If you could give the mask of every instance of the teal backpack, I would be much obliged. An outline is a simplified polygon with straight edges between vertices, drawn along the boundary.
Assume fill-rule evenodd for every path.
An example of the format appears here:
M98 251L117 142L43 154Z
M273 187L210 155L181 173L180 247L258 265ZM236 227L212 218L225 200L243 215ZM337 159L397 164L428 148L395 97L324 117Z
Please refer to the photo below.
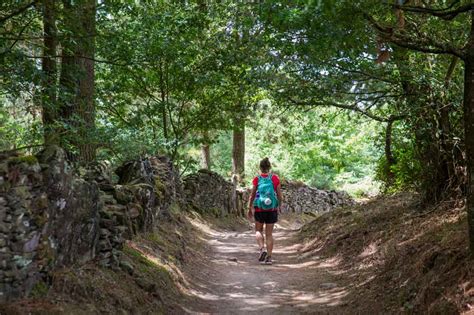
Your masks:
M278 202L272 180L272 174L270 174L266 177L259 176L258 179L257 194L253 205L261 209L267 210L274 209L278 207Z

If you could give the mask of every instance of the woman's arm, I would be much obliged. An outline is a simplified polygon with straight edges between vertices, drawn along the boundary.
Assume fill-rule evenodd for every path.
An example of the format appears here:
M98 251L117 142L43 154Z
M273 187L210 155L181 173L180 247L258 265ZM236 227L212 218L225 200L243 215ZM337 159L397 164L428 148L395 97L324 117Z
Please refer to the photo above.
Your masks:
M250 196L248 204L248 211L247 216L248 216L250 220L253 214L253 203L255 199L256 195L257 187L255 186L253 186Z
M281 212L282 198L281 188L281 184L280 183L277 187L276 191L277 195L278 203L278 209L281 214Z

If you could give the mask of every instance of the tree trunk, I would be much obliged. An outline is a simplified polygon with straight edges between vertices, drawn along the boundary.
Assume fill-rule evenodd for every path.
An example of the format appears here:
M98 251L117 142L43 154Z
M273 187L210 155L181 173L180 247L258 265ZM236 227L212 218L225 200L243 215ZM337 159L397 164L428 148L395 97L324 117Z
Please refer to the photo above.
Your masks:
M239 118L235 120L236 123L234 127L233 134L232 162L232 172L233 194L233 207L236 214L239 210L239 194L237 190L240 183L244 182L244 178L245 152L245 119Z
M161 103L162 117L162 121L163 135L165 140L168 140L168 127L167 120L168 122L167 113L167 98L165 86L164 73L163 61L161 59L160 64L160 85Z
M201 145L201 167L202 169L211 170L210 161L210 145L206 143Z
M73 16L74 9L68 1L63 1L64 28L68 30L70 36L64 36L61 40L61 70L59 84L60 82L59 105L58 103L59 118L63 126L72 125L71 117L73 117L76 86L76 76L75 74L78 70L76 65L74 56L75 50L75 41L73 37L77 32L73 26L77 23L75 16ZM69 131L63 127L60 132L61 134L61 146L67 146L70 144L73 132Z
M386 166L386 175L388 180L387 185L390 186L393 184L394 176L393 172L391 168L396 162L392 149L392 129L394 121L393 119L390 119L387 123L385 135L385 156L387 165Z
M43 76L42 87L42 98L41 102L42 106L42 117L44 132L44 145L59 144L59 140L58 133L55 127L55 123L57 122L56 93L57 81L57 66L55 57L57 48L56 9L54 0L43 0L43 33L44 43L42 65Z
M235 121L235 125L233 131L233 137L232 160L232 170L233 176L235 176L238 182L243 182L244 176L245 166L244 168L245 162L245 120L241 118L237 118Z
M65 16L65 26L70 33L69 37L62 42L63 50L60 83L64 90L60 114L65 123L73 127L71 131L64 130L65 137L61 144L69 144L78 149L78 157L81 162L89 162L95 160L96 146L92 138L95 127L95 106L94 102L95 82L94 78L95 32L96 0L85 0L76 2L63 1Z
M464 113L465 131L464 135L467 160L467 197L466 206L468 218L469 244L471 253L474 257L474 11L471 15L472 19L471 26L471 32L468 44L466 48L465 65L464 88L464 100L463 105Z
M94 68L95 46L95 27L96 5L96 0L83 0L83 6L82 15L80 21L84 37L78 46L76 57L82 73L79 82L79 90L77 98L77 102L79 115L82 121L80 129L82 132L82 141L78 144L80 160L84 162L89 162L95 160L96 156L96 144L91 139L90 132L95 131L95 116L96 116L94 99L95 89L95 73Z

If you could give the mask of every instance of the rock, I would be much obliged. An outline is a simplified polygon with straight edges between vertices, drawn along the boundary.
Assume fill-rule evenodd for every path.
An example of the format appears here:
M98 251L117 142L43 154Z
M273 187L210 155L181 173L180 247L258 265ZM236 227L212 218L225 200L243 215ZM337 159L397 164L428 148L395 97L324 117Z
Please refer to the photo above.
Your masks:
M98 225L99 195L97 184L87 182L77 177L67 159L64 151L57 147L48 147L36 157L13 155L0 155L0 167L8 177L1 175L5 182L1 187L0 206L0 233L2 237L0 242L1 268L10 271L2 274L1 281L5 294L0 297L1 302L10 295L19 297L26 293L33 284L52 268L83 262L92 259L99 237Z
M107 229L101 228L100 230L100 234L99 234L101 238L105 238L111 235L111 232Z
M111 263L110 265L110 260L109 258L105 258L100 260L99 261L99 266L106 268L110 267Z
M113 218L113 213L109 211L108 212L108 208L102 207L99 212L99 214L101 218L101 224L105 218L109 220Z
M44 209L48 208L49 204L49 202L47 194L43 193L40 196L35 199L35 208L40 209Z
M28 253L31 252L35 251L37 248L38 247L41 234L37 232L33 232L32 236L23 246L23 251Z
M110 247L111 248L107 250L100 253L100 257L104 259L109 259L108 265L109 264L110 266L110 259L113 255L110 249L112 248Z
M15 255L13 258L13 259L15 262L17 268L21 269L27 267L32 261L32 260L26 257L18 255Z
M127 206L127 212L129 216L131 219L135 219L135 218L139 217L142 211L142 209L140 205L132 203Z
M123 233L127 232L128 228L125 226L116 226L115 225L114 230L118 232L116 233Z
M101 239L98 244L98 248L100 252L104 252L109 251L112 249L112 245L110 243L107 239Z
M103 193L100 196L100 201L106 205L112 205L117 204L117 200L111 195Z
M10 223L8 223L0 222L0 233L9 234L9 232L10 232L12 228L12 224Z
M154 292L157 288L156 284L146 279L142 278L136 278L135 281L138 286L144 290L148 292Z
M113 228L116 223L113 219L103 219L103 217L100 221L100 226L104 227L105 228L109 229Z
M118 248L117 247L121 248L123 243L124 243L125 240L121 237L116 235L112 237L111 240L112 243L114 248Z
M11 215L10 214L6 215L6 216L3 221L7 223L11 223L12 221L13 220Z
M169 159L165 157L150 157L124 163L124 164L115 171L119 177L119 185L115 185L114 196L120 204L127 205L127 213L128 217L120 220L122 225L126 225L130 227L129 231L138 232L146 232L153 231L159 218L169 213L170 209L173 204L181 202L180 197L181 186L178 175Z
M111 184L112 180L111 179L112 174L110 170L110 162L106 161L96 161L88 163L84 168L78 170L83 174L81 174L83 178L89 181L95 181L99 184Z
M124 260L121 260L119 264L120 267L125 271L131 275L133 275L134 271L134 266L130 263Z
M115 185L114 188L113 194L118 203L125 205L133 201L134 197L132 192L127 186L119 185Z

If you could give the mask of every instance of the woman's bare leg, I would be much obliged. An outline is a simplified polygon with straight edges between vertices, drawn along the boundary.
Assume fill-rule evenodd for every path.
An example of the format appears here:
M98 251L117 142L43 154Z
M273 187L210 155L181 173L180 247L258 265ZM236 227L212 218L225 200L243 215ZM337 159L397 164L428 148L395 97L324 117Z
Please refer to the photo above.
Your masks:
M273 245L273 234L274 224L267 224L265 225L265 229L266 243L268 256L270 256L272 255Z
M259 247L261 249L265 248L264 247L265 242L263 234L263 223L255 222L256 239Z

